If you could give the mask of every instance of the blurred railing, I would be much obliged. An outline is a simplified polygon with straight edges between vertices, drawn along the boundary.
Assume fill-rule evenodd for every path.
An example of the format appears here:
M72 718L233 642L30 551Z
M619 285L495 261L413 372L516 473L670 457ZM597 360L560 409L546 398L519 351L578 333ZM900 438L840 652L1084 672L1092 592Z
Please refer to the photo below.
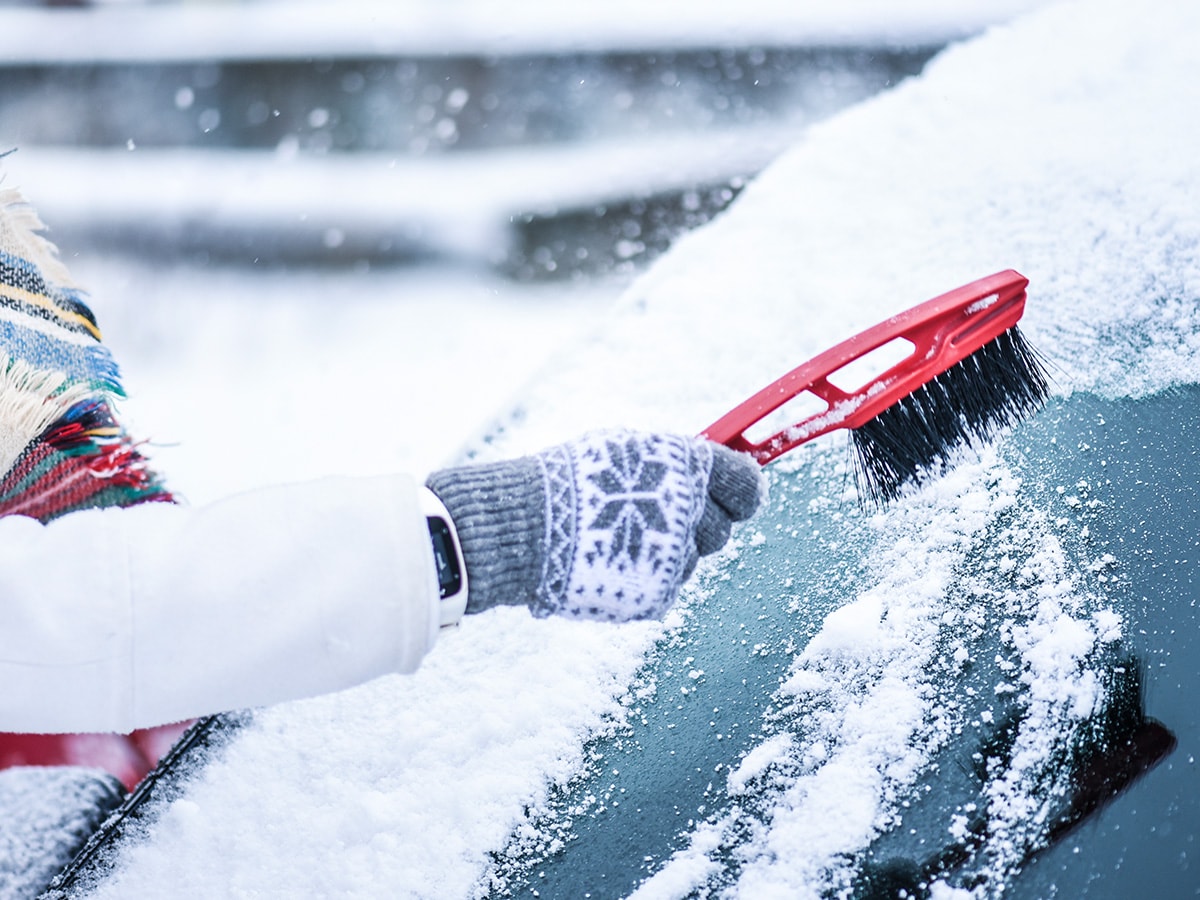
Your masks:
M0 58L0 144L20 150L6 166L71 247L163 257L184 256L250 263L380 263L446 256L495 267L517 278L588 274L636 267L664 250L679 233L703 223L724 208L750 178L815 121L918 72L938 45L719 46L532 52L356 53L337 49L291 58L277 52L250 59L245 51L174 60L151 48L123 58L42 52ZM42 12L49 24L62 12Z

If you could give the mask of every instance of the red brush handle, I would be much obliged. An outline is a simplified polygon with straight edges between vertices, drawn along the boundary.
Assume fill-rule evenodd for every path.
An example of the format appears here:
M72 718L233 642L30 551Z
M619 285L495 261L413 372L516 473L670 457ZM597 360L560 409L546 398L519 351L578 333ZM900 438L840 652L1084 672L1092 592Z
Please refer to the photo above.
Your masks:
M702 432L705 437L751 455L762 465L801 444L837 428L857 428L1015 325L1024 311L1028 280L1015 271L1007 270L972 282L903 312L827 350L762 389ZM914 348L910 354L856 390L843 391L827 380L842 368L898 338L911 342ZM746 432L794 398L806 392L825 402L825 408L757 442L747 438Z

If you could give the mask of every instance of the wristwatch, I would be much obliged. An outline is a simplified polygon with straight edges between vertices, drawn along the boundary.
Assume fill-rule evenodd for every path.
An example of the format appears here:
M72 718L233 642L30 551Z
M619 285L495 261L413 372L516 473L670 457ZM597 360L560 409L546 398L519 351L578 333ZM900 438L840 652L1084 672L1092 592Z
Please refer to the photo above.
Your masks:
M457 533L452 518L441 500L429 488L421 487L421 507L426 515L439 591L439 619L441 628L453 627L459 624L467 606L468 588L467 574Z

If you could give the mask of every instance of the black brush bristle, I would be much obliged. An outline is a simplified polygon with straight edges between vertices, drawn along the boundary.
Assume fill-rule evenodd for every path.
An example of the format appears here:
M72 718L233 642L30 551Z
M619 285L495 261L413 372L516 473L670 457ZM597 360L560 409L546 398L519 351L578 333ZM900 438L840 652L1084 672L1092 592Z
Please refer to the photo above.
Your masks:
M1014 326L853 431L859 496L865 502L880 505L895 499L906 484L923 482L927 474L943 471L952 452L963 445L989 441L1000 429L1026 418L1044 404L1049 392L1048 375L1040 357Z

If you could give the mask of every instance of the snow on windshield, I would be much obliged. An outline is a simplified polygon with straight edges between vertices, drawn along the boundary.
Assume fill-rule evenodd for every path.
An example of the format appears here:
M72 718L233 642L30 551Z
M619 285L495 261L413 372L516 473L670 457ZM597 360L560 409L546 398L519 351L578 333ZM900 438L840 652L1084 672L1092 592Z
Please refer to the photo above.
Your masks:
M1095 0L1054 6L945 52L922 75L819 126L767 171L713 224L688 236L630 289L606 328L562 358L525 396L519 418L486 453L524 452L606 424L697 430L763 384L830 344L898 310L986 274L1012 266L1032 280L1024 332L1054 365L1055 392L1137 396L1200 378L1200 186L1194 175L1200 144L1200 83L1192 38L1200 30L1200 10L1168 0L1140 4ZM1038 835L1025 829L1039 808L1030 788L1052 749L1038 723L1082 717L1096 704L1099 686L1086 660L1121 634L1122 623L1063 550L1059 527L1025 498L1011 455L989 451L890 509L855 523L855 549L867 555L864 585L792 656L761 740L723 776L732 802L710 817L698 815L682 846L637 891L642 900L711 889L746 898L814 896L849 885L848 861L893 821L923 767L968 718L991 711L957 704L938 690L934 673L969 661L974 606L990 610L1015 684L1027 691L1027 713L1008 780L989 787L994 812L988 863L1001 879ZM219 894L473 896L495 876L496 856L515 843L532 855L553 852L564 838L540 817L552 794L588 766L585 737L620 724L646 653L686 631L737 557L709 565L683 608L664 624L615 629L539 621L501 611L466 622L413 678L384 680L350 694L270 710L164 812L150 839L128 849L95 896ZM781 539L751 525L738 535L741 560ZM968 596L959 572L983 547L981 581ZM1018 571L1019 596L982 576ZM829 478L817 499L845 503L837 477ZM778 484L801 463L785 460L774 477ZM764 595L762 605L796 600Z

